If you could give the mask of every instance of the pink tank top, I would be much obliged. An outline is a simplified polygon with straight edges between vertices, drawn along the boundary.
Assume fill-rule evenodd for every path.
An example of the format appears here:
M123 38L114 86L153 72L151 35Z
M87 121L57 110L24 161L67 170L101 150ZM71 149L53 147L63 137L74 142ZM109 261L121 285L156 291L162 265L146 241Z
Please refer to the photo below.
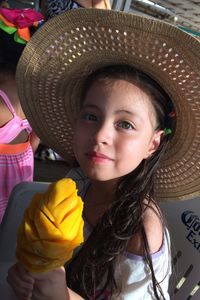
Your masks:
M0 127L0 143L10 143L13 139L17 137L20 132L25 129L29 134L32 130L31 127L28 122L27 119L22 119L17 116L11 103L6 94L1 90L0 91L0 95L11 113L12 113L13 117L13 118L2 127Z
M0 95L9 109L13 115L13 119L0 128L0 224L1 222L7 206L10 194L15 185L21 182L26 181L33 181L33 166L34 160L33 153L29 138L27 142L18 144L9 144L21 131L25 129L29 134L31 131L31 127L26 119L22 120L16 114L8 98L4 92L0 90ZM19 200L19 206L20 204L20 198Z

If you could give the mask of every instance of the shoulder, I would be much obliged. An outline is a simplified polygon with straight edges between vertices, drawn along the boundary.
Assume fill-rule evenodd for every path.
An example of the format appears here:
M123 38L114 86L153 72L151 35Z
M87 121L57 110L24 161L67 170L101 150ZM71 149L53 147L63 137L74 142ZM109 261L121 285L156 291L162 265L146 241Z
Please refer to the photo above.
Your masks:
M144 224L144 228L147 238L149 246L150 252L152 254L160 250L161 247L163 242L163 227L162 216L160 211L153 202L149 203L145 208L143 220ZM128 251L137 255L144 255L142 247L142 238L140 233L136 233L131 239L128 246L127 251Z

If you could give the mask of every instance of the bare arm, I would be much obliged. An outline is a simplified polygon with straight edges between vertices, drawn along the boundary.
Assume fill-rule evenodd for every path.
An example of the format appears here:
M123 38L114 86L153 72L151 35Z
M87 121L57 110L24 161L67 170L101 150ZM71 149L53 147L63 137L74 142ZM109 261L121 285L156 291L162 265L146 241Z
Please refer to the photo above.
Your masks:
M110 1L108 0L94 0L92 1L93 7L103 9L111 9Z
M160 213L157 208L152 205L152 208L151 206L146 209L144 213L144 228L147 238L149 246L150 252L152 254L160 250L161 247L163 242L163 227L160 216ZM143 256L145 254L144 253L142 245L141 236L138 232L132 238L129 243L128 248L127 250L132 253Z
M109 9L111 8L110 3L110 1L108 0L89 0L91 1L87 0L76 0L77 3L83 7L88 8L94 8L105 9Z

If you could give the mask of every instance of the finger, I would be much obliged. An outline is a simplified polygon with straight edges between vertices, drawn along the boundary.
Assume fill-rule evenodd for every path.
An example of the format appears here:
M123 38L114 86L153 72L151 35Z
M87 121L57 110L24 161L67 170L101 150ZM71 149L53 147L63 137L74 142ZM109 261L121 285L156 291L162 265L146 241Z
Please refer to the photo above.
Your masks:
M23 288L11 279L9 278L7 278L7 280L13 290L17 296L20 300L31 300L32 296L32 290L28 288L27 290L27 288Z
M11 286L20 299L31 299L34 281L34 280L24 268L17 263L18 264L13 265L8 271L7 281Z
M8 270L8 280L9 278L13 280L19 285L26 288L31 287L33 287L34 281L33 277L29 274L21 264L18 263L14 265Z

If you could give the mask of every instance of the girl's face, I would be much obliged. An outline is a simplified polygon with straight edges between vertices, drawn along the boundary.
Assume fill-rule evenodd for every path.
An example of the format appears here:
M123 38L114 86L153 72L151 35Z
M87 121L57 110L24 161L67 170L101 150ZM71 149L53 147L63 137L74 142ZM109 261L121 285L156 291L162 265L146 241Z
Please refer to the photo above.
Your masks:
M155 111L148 96L142 90L126 80L113 80L108 83L102 82L97 82L92 85L88 91L75 126L74 145L74 150L75 156L86 176L93 180L105 181L119 178L133 171L140 163L144 159L148 158L159 146L162 130L155 131L156 123Z

